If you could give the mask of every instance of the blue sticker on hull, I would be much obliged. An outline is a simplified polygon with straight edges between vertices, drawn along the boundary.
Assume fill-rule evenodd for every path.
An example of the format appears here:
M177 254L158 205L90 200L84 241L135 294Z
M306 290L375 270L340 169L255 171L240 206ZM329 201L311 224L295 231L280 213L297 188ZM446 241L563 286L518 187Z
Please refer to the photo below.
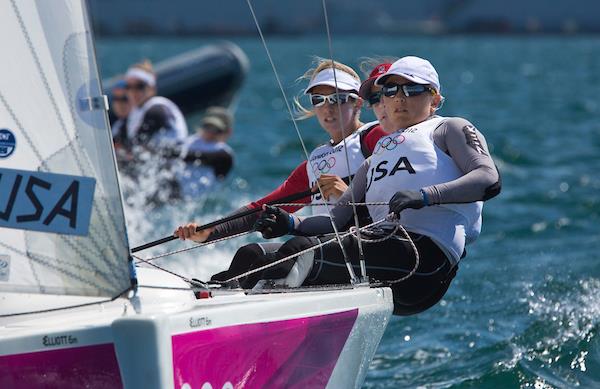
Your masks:
M88 234L90 220L96 182L95 178L58 174L0 168L0 227L31 230L84 236Z
M14 135L10 130L6 129L0 129L0 159L7 158L13 153L16 147L16 139Z

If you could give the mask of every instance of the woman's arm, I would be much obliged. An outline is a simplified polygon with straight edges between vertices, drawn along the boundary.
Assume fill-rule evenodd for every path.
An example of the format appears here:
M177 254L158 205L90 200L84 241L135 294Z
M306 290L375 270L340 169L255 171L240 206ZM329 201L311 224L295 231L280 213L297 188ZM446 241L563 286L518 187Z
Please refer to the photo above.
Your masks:
M463 203L488 200L501 192L501 181L499 173L490 155L485 138L469 121L461 118L450 118L435 130L433 137L436 145L452 158L464 175L452 181L423 188L426 193L430 204L457 203Z
M309 183L305 160L299 164L282 184L270 193L262 198L251 203L247 206L249 209L258 208L265 204L294 194L303 192L309 190ZM297 206L293 207L289 206L290 207L281 207L288 212L295 212L303 207ZM307 204L311 202L311 196L306 197L293 202L298 203L303 203Z
M331 222L331 218L326 215L318 215L309 217L295 217L294 235L300 235L311 236L324 234L334 232ZM367 174L370 164L370 159L367 159L358 169L352 181L352 185L343 194L337 202L342 203L352 202L353 194L356 201L361 201L365 198L367 179ZM331 208L331 215L336 224L336 228L340 229L347 225L353 215L353 206L339 205Z
M308 178L306 168L306 160L299 165L295 169L281 185L273 191L264 197L247 205L242 207L229 215L232 215L243 212L248 210L260 208L264 204L281 199L281 198L308 190ZM257 212L252 214L242 217L233 220L216 226L208 238L209 241L252 230L254 224L261 213ZM281 207L288 212L294 212L302 208L298 206L296 207ZM298 203L310 203L310 196L294 201Z

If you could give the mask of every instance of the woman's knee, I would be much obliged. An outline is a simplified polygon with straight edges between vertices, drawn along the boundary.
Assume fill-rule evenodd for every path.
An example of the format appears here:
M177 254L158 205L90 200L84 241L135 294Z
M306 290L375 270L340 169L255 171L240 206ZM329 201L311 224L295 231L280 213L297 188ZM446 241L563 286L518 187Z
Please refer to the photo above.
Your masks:
M419 296L420 298L413 296L407 297L404 293L400 293L393 289L393 294L394 306L393 315L406 316L420 313L436 305L443 297L447 291L450 283L440 283L436 289L427 294Z
M241 247L237 250L232 260L232 263L241 262L248 263L252 263L257 258L265 254L259 244L255 243L251 243L253 244L248 244Z
M306 249L313 246L319 242L316 238L310 237L297 236L291 239L286 242L279 248L278 252L281 258L297 253Z

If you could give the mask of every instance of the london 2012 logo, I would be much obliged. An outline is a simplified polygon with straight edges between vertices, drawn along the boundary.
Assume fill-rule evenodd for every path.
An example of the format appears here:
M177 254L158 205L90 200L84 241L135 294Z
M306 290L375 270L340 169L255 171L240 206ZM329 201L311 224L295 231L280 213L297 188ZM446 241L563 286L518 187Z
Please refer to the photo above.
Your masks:
M0 129L0 158L8 158L14 151L16 147L16 139L14 135L10 130L6 129Z
M323 159L317 162L312 164L313 168L313 170L317 175L320 171L321 174L325 174L329 173L336 163L336 159L332 156L327 159Z
M377 143L373 152L376 155L381 153L386 150L390 151L395 149L398 145L402 144L405 140L405 136L401 134L396 135L384 137Z

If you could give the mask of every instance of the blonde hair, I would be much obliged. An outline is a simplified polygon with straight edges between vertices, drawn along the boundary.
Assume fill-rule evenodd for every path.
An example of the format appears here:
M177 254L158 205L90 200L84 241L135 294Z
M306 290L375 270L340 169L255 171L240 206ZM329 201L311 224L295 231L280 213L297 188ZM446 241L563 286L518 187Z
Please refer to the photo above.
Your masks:
M156 76L156 74L153 68L153 66L150 60L149 59L145 59L140 62L132 65L131 64L130 68L137 68L145 71L155 76Z
M314 57L313 63L316 65L309 69L300 77L296 80L297 82L305 80L311 81L318 73L325 69L333 68L347 73L360 82L360 77L356 71L349 66L339 62L324 58L318 57ZM300 95L294 98L295 114L297 120L303 120L315 116L314 110L305 108L300 102ZM358 115L360 115L359 111Z

